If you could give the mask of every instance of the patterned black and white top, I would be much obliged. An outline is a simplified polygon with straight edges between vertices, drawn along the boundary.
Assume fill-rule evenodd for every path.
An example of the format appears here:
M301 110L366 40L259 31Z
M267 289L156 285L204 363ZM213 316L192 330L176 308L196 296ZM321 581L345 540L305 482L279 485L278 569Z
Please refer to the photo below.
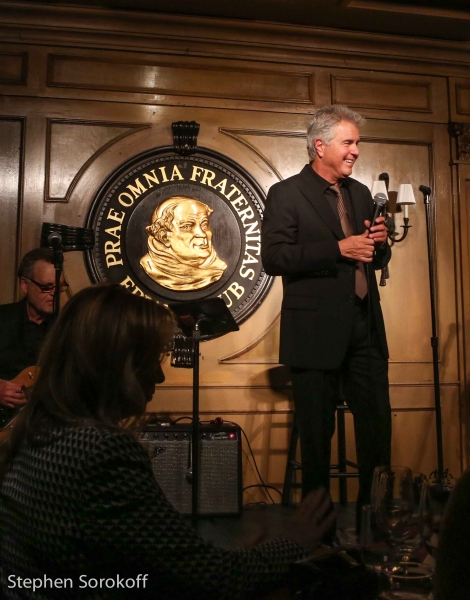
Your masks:
M154 477L149 457L137 440L130 436L94 427L77 428L59 427L52 430L30 445L25 443L13 462L0 488L0 537L1 585L4 596L9 599L103 598L222 599L257 598L268 592L273 584L282 585L291 563L306 556L305 551L290 541L278 539L247 549L225 550L203 540L168 502Z

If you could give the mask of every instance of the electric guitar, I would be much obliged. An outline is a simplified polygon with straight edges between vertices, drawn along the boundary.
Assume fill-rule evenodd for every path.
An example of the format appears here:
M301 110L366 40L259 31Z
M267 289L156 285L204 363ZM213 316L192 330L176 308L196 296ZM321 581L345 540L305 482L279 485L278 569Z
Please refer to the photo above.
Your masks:
M21 386L23 393L28 401L33 386L39 373L39 368L36 366L32 366L24 369L11 381ZM0 406L0 431L3 431L12 425L13 422L21 410L26 405L22 404L14 408L10 408L5 406Z

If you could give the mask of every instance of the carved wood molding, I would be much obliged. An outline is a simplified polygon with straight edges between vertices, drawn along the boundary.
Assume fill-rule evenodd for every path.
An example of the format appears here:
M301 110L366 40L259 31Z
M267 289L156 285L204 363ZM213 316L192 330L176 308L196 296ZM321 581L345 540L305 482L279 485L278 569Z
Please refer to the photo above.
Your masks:
M375 10L385 12L400 13L404 15L408 15L412 14L424 16L433 16L442 19L453 19L468 20L470 17L467 11L452 8L434 7L428 5L432 3L425 3L421 6L413 6L412 3L394 3L389 0L382 1L380 0L342 0L341 5L353 9L362 9Z
M347 31L291 25L163 14L127 12L125 16L115 11L99 8L32 4L28 2L0 0L0 25L3 41L28 42L105 48L179 52L189 55L197 53L254 58L267 56L269 60L310 63L313 57L323 56L339 65L344 65L345 54L351 66L354 56L360 63L367 52L369 65L377 58L383 63L383 58L390 58L395 71L398 62L407 71L419 70L428 73L431 65L434 71L466 75L470 67L470 60L466 43Z
M3 186L2 197L2 237L0 241L0 253L3 257L2 271L3 285L0 295L2 304L18 300L20 295L19 280L16 276L16 271L24 252L22 245L21 234L23 226L24 200L23 190L26 117L18 116L9 116L0 114L0 154L2 158L2 182ZM5 123L11 123L17 126L17 135L12 134L11 127L6 131L1 126ZM18 150L17 157L14 153Z
M256 415L290 415L294 413L294 409L272 409L262 410L258 409L252 410L230 410L221 409L217 410L203 410L199 411L199 415L214 415L218 416L223 415L245 415L249 416ZM435 412L435 408L431 407L416 407L396 408L392 407L392 413L402 413L425 412ZM175 418L189 415L189 411L177 410L170 412L163 412L157 413L163 416L170 415ZM345 409L345 413L350 413L350 409ZM155 413L146 413L150 415Z
M0 84L15 85L20 85L24 86L27 84L28 62L28 52L16 52L0 51Z
M279 320L280 312L271 323L267 327L265 331L256 340L242 348L226 356L219 358L219 364L231 364L235 365L240 364L255 364L278 365L278 359L276 358L261 357L253 359L244 359L243 356L262 342L266 337L273 327L275 327Z
M150 124L134 123L108 122L85 120L61 119L47 119L46 144L46 160L45 183L45 202L58 202L67 203L79 179L91 163L108 148L120 140L132 134L142 130L150 128ZM89 126L112 127L128 128L128 130L110 140L93 153L79 169L71 182L64 197L52 197L50 193L51 146L52 128L52 124L63 124Z
M204 97L238 100L311 105L313 101L311 97L312 81L313 75L311 69L299 68L283 68L279 65L244 63L211 59L199 60L194 57L187 57L183 63L179 57L153 57L146 60L139 57L98 55L95 51L91 57L85 50L81 55L75 52L49 53L47 59L47 84L48 88L78 89L135 93L157 95Z
M470 161L470 123L452 123L452 128L451 130L457 141L457 160L462 161Z
M306 138L306 133L284 131L268 130L242 129L237 129L219 128L219 132L230 137L248 148L266 164L270 168L280 181L282 181L283 177L273 164L254 146L241 136L248 136L246 135L257 136L279 137L300 138Z

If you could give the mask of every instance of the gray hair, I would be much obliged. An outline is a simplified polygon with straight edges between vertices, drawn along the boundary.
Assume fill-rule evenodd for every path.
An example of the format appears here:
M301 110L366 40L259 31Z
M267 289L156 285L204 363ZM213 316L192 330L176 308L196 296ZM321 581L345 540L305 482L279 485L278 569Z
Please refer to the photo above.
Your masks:
M314 113L313 117L307 126L307 148L310 161L314 161L317 154L314 144L316 139L321 138L326 145L330 145L334 137L334 127L341 121L347 121L359 127L365 123L365 119L358 113L343 105L328 105L319 109Z
M35 264L39 261L43 261L47 263L54 264L54 253L52 249L40 247L32 250L25 254L19 266L17 274L19 278L23 277L29 279L33 276Z

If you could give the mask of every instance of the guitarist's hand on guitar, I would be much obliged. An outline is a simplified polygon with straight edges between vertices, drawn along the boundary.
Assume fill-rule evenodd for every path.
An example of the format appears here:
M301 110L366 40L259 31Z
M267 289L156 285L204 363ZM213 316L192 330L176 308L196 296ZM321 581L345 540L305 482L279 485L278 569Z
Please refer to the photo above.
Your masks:
M23 393L22 388L19 384L12 381L0 380L0 404L9 408L15 408L26 403L26 398Z

